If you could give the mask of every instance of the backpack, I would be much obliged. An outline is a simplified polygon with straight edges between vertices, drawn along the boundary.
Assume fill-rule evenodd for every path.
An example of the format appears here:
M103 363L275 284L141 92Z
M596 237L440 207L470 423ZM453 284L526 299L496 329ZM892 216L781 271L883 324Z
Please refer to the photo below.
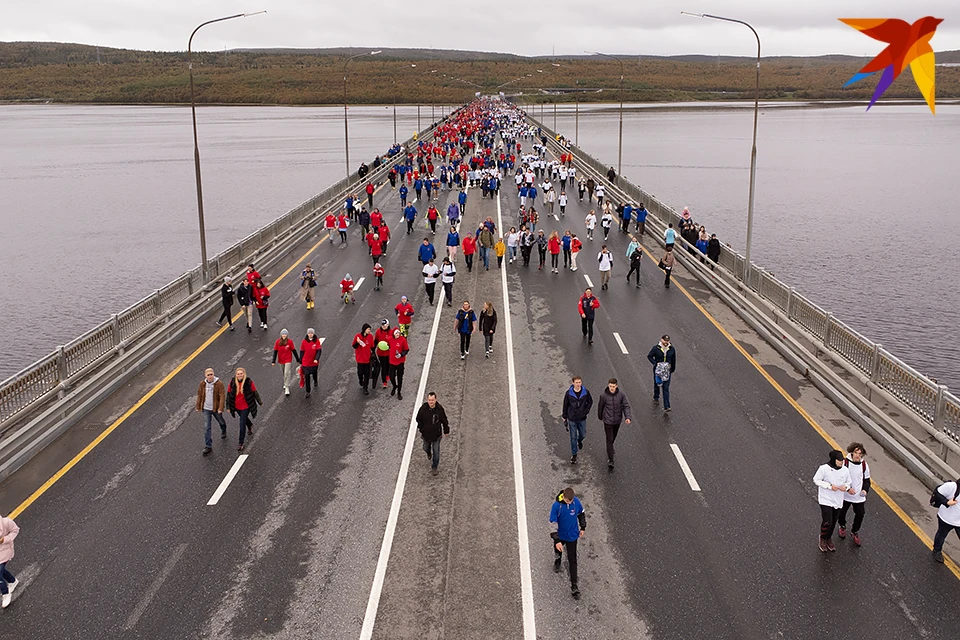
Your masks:
M929 503L931 507L939 509L941 506L945 506L948 500L938 491L941 485L936 488L933 491L930 498ZM953 500L956 500L960 494L960 479L957 482L957 488L954 493Z

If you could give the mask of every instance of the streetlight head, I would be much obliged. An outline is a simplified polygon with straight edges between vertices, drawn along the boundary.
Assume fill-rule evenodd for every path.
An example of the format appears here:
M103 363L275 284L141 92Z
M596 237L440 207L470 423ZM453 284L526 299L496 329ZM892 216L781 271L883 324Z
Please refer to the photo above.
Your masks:
M247 13L242 14L242 17L249 17L253 16L267 13L267 11L265 10L255 12Z
M680 14L692 17L697 17L701 18L705 17L704 14L691 12L681 11Z

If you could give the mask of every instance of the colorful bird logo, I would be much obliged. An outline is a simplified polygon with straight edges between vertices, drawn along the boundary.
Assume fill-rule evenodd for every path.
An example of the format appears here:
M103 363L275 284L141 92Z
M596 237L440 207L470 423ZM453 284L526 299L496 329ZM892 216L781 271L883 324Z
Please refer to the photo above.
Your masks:
M840 19L841 21L873 38L889 45L878 55L843 85L848 86L879 71L883 72L867 110L878 100L909 63L915 81L932 112L935 113L935 55L929 43L942 19L927 16L918 20L911 25L900 19Z

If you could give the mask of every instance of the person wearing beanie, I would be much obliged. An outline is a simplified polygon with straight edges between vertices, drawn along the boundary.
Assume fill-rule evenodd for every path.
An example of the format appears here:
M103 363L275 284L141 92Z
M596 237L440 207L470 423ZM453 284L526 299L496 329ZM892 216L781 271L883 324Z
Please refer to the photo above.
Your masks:
M848 491L843 495L844 503L838 518L839 529L838 534L841 539L846 539L846 515L852 505L854 513L854 518L851 531L853 541L856 546L861 546L860 531L864 517L866 499L871 486L871 475L865 459L867 454L864 445L858 442L852 442L847 449L848 454L843 463L850 473L852 493Z
M282 368L282 376L284 395L290 396L290 387L293 382L295 370L293 366L294 359L300 364L300 357L292 340L289 339L287 330L283 329L280 333L280 337L275 343L273 353L272 366L276 366L278 361Z
M549 521L556 526L556 530L551 533L555 554L554 571L559 574L562 570L562 557L564 546L567 551L572 597L576 600L580 599L578 581L577 543L584 534L586 527L586 519L583 507L572 488L568 487L558 494L551 507Z
M355 354L355 360L357 364L357 369L358 381L365 395L370 394L368 389L371 379L371 361L375 345L375 338L372 332L372 328L370 324L364 323L359 333L355 335L352 344Z
M393 332L388 319L384 318L375 333L375 354L380 366L379 369L382 381L382 388L387 388L387 384L390 377L389 348L389 344L392 339ZM388 348L384 349L379 348L381 344L386 344Z
M318 370L322 349L322 341L317 337L313 328L308 328L305 338L302 341L300 347L300 358L302 377L304 382L306 397L310 397L311 391L311 377L313 382L314 387L318 388Z
M217 322L217 326L220 327L225 319L229 322L230 331L234 330L232 319L232 312L231 310L235 294L232 285L232 280L231 276L225 276L223 284L221 288L221 293L223 310Z
M819 467L812 481L818 486L818 500L821 511L821 525L819 539L819 547L822 552L837 551L831 539L843 504L845 493L854 492L849 469L843 464L844 456L843 451L833 450L829 454L828 461Z

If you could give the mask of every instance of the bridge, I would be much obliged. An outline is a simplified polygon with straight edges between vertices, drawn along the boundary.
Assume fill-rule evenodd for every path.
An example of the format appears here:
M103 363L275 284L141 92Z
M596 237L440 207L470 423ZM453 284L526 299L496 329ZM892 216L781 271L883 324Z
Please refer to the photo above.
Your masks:
M625 281L627 236L615 230L587 241L584 217L597 204L569 189L565 215L542 213L537 229L575 232L584 243L577 272L517 262L467 268L459 256L452 305L428 303L416 250L426 236L441 254L444 234L427 232L422 200L413 233L406 235L399 196L387 179L392 160L362 179L354 174L209 261L210 282L203 282L198 267L0 386L0 509L22 527L11 569L24 584L0 618L5 634L19 638L818 638L829 635L883 638L955 638L957 627L949 614L960 592L956 537L945 546L945 566L929 557L937 513L926 504L932 486L955 476L959 406L953 396L768 273L725 247L713 271L679 241L673 287L665 288L657 262L663 250L663 228L677 213L622 177L609 182L605 165L527 116L547 141L547 159L571 152L580 177L594 179L614 202L644 202L648 209L640 288ZM817 547L820 516L812 476L830 450L864 442L873 479L861 546L842 540L833 554ZM401 294L415 306L402 400L377 384L364 396L357 382L352 341L362 324L394 319ZM238 365L246 368L264 401L243 453L237 453L238 421L227 416L227 436L202 457L203 423L194 406L206 366L226 381ZM596 399L613 376L632 404L633 421L620 427L615 469L608 469L602 424L592 415L576 465L559 412L572 375L579 375ZM323 229L327 212L340 212L346 193L361 192L368 178L377 186L373 198L391 229L383 288L374 291L370 257L355 225L343 247ZM232 331L216 325L222 276L241 276L245 263L254 262L271 291L268 330ZM554 573L548 514L558 491L574 486L588 518L580 549L580 600L571 598L567 575ZM299 342L309 326L323 339L319 392L285 394L271 354L281 328ZM464 235L490 217L501 231L515 225L520 200L509 173L495 198L470 187L460 229ZM491 355L484 359L479 335L463 360L453 317L463 300L493 303L500 317ZM421 450L414 418L428 391L436 391L452 425L435 476ZM670 413L652 401L653 373L645 354L667 332L678 352ZM586 286L595 286L600 302L593 345L582 338L576 302ZM319 274L315 310L301 302L299 273L310 262ZM601 292L596 254L605 242L615 257L610 288ZM338 284L347 272L357 281L356 304L342 304ZM469 105L417 137L430 141L471 109ZM459 192L448 189L433 202L442 215ZM519 138L525 154L536 139Z

